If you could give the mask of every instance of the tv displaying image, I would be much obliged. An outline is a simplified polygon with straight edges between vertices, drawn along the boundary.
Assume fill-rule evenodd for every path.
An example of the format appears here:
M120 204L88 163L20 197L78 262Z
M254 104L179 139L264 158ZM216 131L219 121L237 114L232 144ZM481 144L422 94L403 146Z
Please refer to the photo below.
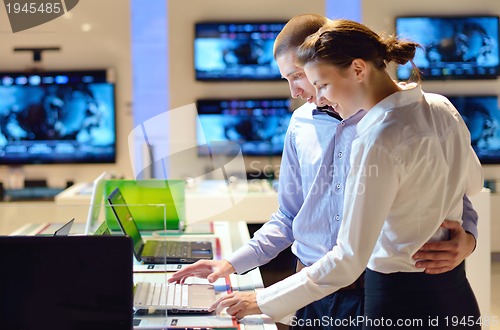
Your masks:
M499 73L499 16L467 16L439 17L421 16L419 17L396 17L396 34L401 38L412 40L420 44L424 50L418 48L414 59L415 64L422 73L423 79L428 80L469 79L496 79ZM398 66L396 78L404 80L409 78L413 69L410 63Z
M266 156L281 155L283 149L285 134L291 118L291 100L286 98L274 98L272 99L227 99L223 100L207 99L197 101L197 108L199 119L197 126L197 142L199 155L222 154L237 155L240 149L243 155Z
M114 84L107 81L107 75L105 70L93 71L41 72L34 73L26 72L0 72L0 165L83 163L114 163L116 156L115 93Z
M257 81L270 80L280 80L281 76L273 55L274 40L285 24L285 22L235 23L210 22L206 23L196 23L195 28L194 51L194 64L196 80L205 81L226 81L253 80Z
M448 98L461 114L470 132L471 138L471 144L482 164L500 164L500 109L497 96L449 96Z

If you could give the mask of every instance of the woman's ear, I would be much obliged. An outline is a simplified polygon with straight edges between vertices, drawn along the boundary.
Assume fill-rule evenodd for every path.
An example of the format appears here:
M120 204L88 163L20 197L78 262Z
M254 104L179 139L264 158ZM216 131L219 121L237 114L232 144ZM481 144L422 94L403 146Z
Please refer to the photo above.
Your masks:
M365 77L367 68L367 62L361 59L354 59L351 64L353 70L355 75L355 79L359 82L363 81Z

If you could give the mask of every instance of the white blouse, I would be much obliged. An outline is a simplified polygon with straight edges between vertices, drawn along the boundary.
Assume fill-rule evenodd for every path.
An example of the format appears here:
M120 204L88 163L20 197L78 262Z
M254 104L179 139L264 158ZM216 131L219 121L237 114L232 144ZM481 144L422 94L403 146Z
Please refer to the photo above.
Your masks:
M454 106L443 96L425 93L418 86L391 95L380 102L367 113L357 126L358 138L353 142L350 160L351 168L346 184L343 219L340 229L336 246L317 262L298 273L257 293L257 302L262 312L277 320L316 300L320 299L353 282L367 268L383 273L423 271L414 267L413 254L428 240L444 240L447 232L439 226L444 219L461 221L464 194L473 195L483 188L483 172L478 159L470 145L470 135L464 122Z

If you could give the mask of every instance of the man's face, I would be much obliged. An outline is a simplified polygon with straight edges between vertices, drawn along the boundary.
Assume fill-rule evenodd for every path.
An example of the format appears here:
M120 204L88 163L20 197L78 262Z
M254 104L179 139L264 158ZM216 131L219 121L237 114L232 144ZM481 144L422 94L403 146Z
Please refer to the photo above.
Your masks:
M322 101L317 102L315 89L309 81L305 74L304 69L295 65L296 61L295 54L291 53L286 53L279 56L276 60L282 77L288 81L291 95L294 99L299 97L305 100L310 103L314 103L320 106L324 105Z

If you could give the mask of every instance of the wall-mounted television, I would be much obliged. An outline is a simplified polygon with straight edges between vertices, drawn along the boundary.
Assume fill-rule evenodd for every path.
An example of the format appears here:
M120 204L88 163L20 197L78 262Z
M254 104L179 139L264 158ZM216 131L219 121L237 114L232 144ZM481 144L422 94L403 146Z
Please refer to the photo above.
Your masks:
M253 81L280 80L281 75L273 56L273 46L276 37L286 22L200 22L195 25L194 54L195 80L206 81Z
M402 16L396 18L396 33L399 37L417 42L424 48L416 51L414 62L422 74L424 80L473 79L496 79L499 73L499 16L494 16ZM398 79L406 80L410 77L412 70L410 63L398 66L397 73Z
M115 87L108 70L87 70L79 71L0 72L0 165L83 163L114 163L116 158Z
M242 155L263 156L281 155L283 149L285 134L291 118L291 100L287 98L272 98L260 99L253 98L249 99L201 99L197 101L198 120L196 134L199 155L221 154L236 155L241 149Z
M500 164L500 110L498 97L495 95L489 95L485 96L448 96L448 98L461 114L470 132L471 138L471 144L482 164Z

